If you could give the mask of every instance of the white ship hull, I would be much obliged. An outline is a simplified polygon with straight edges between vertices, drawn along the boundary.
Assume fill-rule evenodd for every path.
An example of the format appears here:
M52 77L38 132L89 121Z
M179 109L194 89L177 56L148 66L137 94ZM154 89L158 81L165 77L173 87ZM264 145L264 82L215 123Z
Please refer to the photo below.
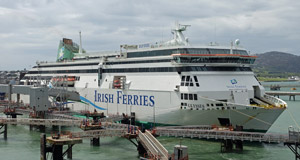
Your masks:
M243 130L252 130L266 132L284 110L283 108L266 109L252 106L232 104L224 106L204 106L199 104L210 104L215 102L200 97L197 101L187 101L187 106L182 106L180 96L177 92L149 91L119 90L92 88L82 88L78 89L83 97L83 101L88 102L88 104L76 103L72 105L75 110L87 109L91 111L95 109L102 110L106 115L127 113L129 116L131 112L135 112L137 121L143 121L153 123L154 121L158 125L222 125L219 119L228 119L232 126L243 126ZM136 102L134 102L134 97L137 97ZM131 98L127 97L131 95Z

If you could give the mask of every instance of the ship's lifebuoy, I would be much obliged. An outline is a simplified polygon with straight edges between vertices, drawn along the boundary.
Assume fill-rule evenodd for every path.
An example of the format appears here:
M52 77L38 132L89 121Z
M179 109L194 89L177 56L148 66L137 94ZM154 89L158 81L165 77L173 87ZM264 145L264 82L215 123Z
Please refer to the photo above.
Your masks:
M75 81L75 77L69 77L68 76L67 81Z
M121 87L121 84L114 84L114 87Z

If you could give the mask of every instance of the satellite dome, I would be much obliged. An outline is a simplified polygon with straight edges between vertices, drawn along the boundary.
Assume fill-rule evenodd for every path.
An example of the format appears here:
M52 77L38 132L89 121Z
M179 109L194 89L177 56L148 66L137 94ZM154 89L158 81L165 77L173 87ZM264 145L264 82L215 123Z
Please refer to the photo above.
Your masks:
M240 44L240 40L238 39L237 40L236 38L235 43L237 46Z

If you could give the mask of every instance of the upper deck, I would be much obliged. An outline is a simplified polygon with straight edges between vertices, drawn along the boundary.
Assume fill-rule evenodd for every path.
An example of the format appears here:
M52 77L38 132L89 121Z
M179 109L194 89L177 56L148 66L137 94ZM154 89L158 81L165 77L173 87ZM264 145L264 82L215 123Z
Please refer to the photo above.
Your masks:
M222 46L215 43L211 43L207 45L199 46L194 46L190 45L188 38L185 37L182 32L186 30L189 25L184 25L176 24L176 28L172 30L174 36L172 40L164 42L158 42L151 44L150 43L137 45L129 45L125 44L120 46L120 50L118 51L99 52L89 53L83 52L77 53L73 53L72 58L61 59L56 62L38 62L35 68L59 66L74 66L91 65L120 64L124 64L139 63L143 62L147 63L158 62L173 62L173 64L183 64L188 65L191 63L198 63L199 65L203 64L207 64L214 65L216 62L217 64L236 65L253 64L255 60L256 56L249 56L248 52L243 48L239 45L239 41L232 42L230 46ZM66 46L64 47L65 43L61 43L60 47L64 48L64 52L68 49ZM63 55L63 52L58 53Z

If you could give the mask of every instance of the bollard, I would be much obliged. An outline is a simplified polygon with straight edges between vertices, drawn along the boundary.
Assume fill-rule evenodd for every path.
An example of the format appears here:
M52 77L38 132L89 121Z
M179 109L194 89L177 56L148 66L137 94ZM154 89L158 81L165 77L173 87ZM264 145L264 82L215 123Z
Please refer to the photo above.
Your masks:
M188 159L188 147L183 145L175 145L174 150L174 160Z
M47 159L46 154L46 134L44 133L43 132L40 136L40 159L42 160L46 160Z

